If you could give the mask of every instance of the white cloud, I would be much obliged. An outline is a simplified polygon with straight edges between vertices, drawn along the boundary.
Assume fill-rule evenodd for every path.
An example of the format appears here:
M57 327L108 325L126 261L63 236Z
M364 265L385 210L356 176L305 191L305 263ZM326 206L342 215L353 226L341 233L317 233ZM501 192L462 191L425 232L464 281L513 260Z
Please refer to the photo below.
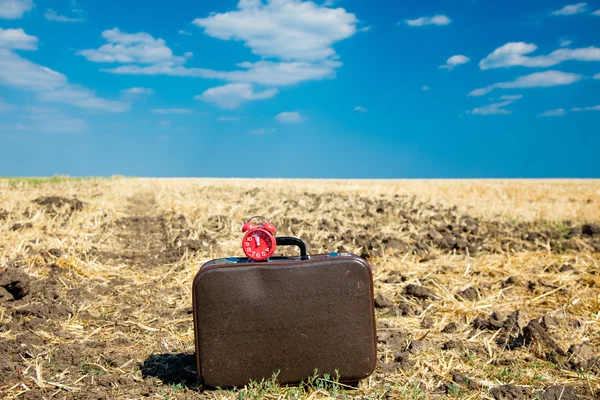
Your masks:
M368 111L368 109L364 107L360 106L356 106L354 109L354 111L356 111L360 113L364 113Z
M524 96L520 95L515 95L513 96L504 96L500 97L501 102L495 103L490 104L486 106L475 108L470 111L470 114L477 115L505 115L512 114L513 111L503 108L511 104L515 101L520 99Z
M80 16L83 12L83 10L79 8L75 8L77 7L77 1L75 0L71 0L70 2L71 10L73 13L80 14Z
M0 0L0 19L18 19L22 17L24 13L31 10L34 6L33 0Z
M68 85L67 79L64 75L50 69L31 62L10 51L0 49L0 82L10 86L17 87L38 92L54 90Z
M299 60L312 61L329 59L335 55L333 44L356 34L358 20L355 15L342 8L333 9L318 5L310 1L288 0L272 0L265 4L259 0L239 0L238 9L224 13L215 13L205 18L196 18L192 23L204 29L207 35L224 40L242 41L254 54L264 57L273 57L285 60Z
M553 110L549 110L538 115L541 117L545 117L562 116L566 115L566 111L562 108L561 108ZM578 107L572 107L571 112L593 111L600 111L600 105L595 105L597 106L590 106L582 108Z
M430 87L426 85L425 84L422 88L423 91L429 91L430 89Z
M189 36L191 35L191 33L187 31L183 30L179 30L178 33L179 34Z
M519 77L513 81L496 83L483 88L476 89L470 92L467 96L481 96L486 94L497 88L504 89L523 88L548 87L573 84L584 78L582 75L550 70L549 71L539 72Z
M260 135L268 133L273 133L277 130L273 129L269 129L262 128L258 129L254 129L250 131L251 134Z
M549 110L542 113L537 116L541 117L546 117L563 116L566 114L565 110L562 108L558 108L560 109Z
M89 127L88 123L82 119L69 117L69 116L61 114L33 114L28 117L32 122L29 128L35 132L63 134L68 134L81 133L87 131Z
M512 101L505 101L503 102L490 104L486 106L475 108L471 110L471 114L478 115L492 115L511 114L513 111L502 108L512 103Z
M499 97L500 100L506 100L515 101L520 99L523 98L523 95L504 95Z
M152 64L161 62L165 63L178 64L185 62L185 57L176 57L163 39L157 39L145 32L131 33L122 32L117 28L113 28L102 33L103 38L108 42L97 49L89 49L80 51L79 54L85 57L88 61L106 63L131 63Z
M600 79L600 73L596 74L593 76L593 79Z
M335 78L337 69L343 66L333 48L334 44L356 34L358 21L355 15L340 7L333 9L310 1L292 0L270 0L266 3L260 0L240 0L234 10L222 13L212 13L205 18L195 18L192 23L204 29L204 33L215 38L242 42L253 53L261 56L261 60L253 62L242 62L230 70L219 70L184 66L192 54L186 52L183 57L174 56L171 50L162 39L156 39L147 33L125 34L116 28L102 33L109 43L97 49L84 50L79 53L94 62L118 62L125 65L105 69L101 71L124 75L163 75L223 80L234 83L255 84L269 87L292 85L305 81ZM272 97L277 92L267 91L267 96ZM366 31L371 27L365 27L361 29ZM230 107L239 103L234 101ZM182 29L180 34L187 34ZM208 91L207 96L214 94Z
M148 66L128 65L118 67L114 69L105 69L104 71L116 74L155 75L163 75L197 77L212 79L221 79L234 82L254 83L271 86L283 86L295 84L309 80L317 80L334 77L336 68L342 65L339 61L327 60L319 63L299 62L275 62L269 61L245 62L237 65L242 69L231 71L218 71L202 68L188 68L167 63Z
M452 70L455 66L465 64L470 61L469 57L467 57L463 55L456 55L452 56L447 60L445 65L442 65L438 68Z
M39 110L31 109L31 113L26 116L18 122L9 124L0 124L0 131L9 132L29 132L33 134L41 133L64 134L84 133L89 127L88 123L83 119L75 118L62 114L55 110L48 112L41 108Z
M154 94L154 89L150 88L140 87L133 87L121 91L121 94L122 93L126 95L135 95L133 96L140 95L149 95Z
M600 9L598 10L597 10L593 12L592 11L592 15L596 16L600 16Z
M600 105L595 105L597 106L589 106L582 108L576 107L571 109L573 110L570 110L574 112L589 111L600 111Z
M579 3L571 5L568 5L559 10L552 12L551 15L572 15L580 13L585 12L587 8L587 3L583 2L584 3Z
M230 116L222 116L218 118L218 121L222 122L237 121L247 118L248 117Z
M444 15L437 15L430 17L422 17L412 20L405 20L405 23L410 26L440 25L439 26L447 25L451 23L451 19Z
M59 113L59 109L50 107L34 106L26 106L25 109L29 112L35 114L55 114Z
M267 89L255 93L253 85L246 83L234 83L208 89L201 94L194 97L194 99L216 104L219 107L225 109L234 109L239 107L245 101L268 99L273 97L278 93L278 89Z
M312 63L296 61L292 62L282 62L258 61L253 63L247 62L237 65L245 70L225 72L212 71L207 73L206 77L212 77L239 82L247 82L275 86L291 85L308 80L318 80L335 76L335 68L341 67L341 62L332 60L327 60L317 63Z
M234 10L222 13L212 13L205 18L195 18L192 23L204 29L205 34L223 40L241 41L255 54L261 56L261 60L253 62L244 62L237 64L238 69L220 70L185 66L186 61L191 57L192 53L185 53L183 57L174 56L171 50L162 39L156 39L147 33L125 34L116 28L102 33L109 43L97 49L84 50L79 53L94 62L117 62L125 65L101 70L109 73L126 75L163 75L223 80L234 83L256 84L270 87L292 85L305 81L332 78L336 77L336 69L343 66L333 48L334 44L356 34L358 21L355 15L342 8L328 8L326 4L318 5L311 1L291 0L240 0ZM277 92L267 91L267 95L271 97ZM370 27L362 27L362 31L368 31ZM179 34L187 34L185 30L180 30ZM233 101L232 106L239 103Z
M150 76L155 75L162 75L196 77L204 77L206 69L198 68L187 68L181 65L175 64L171 62L167 62L163 63L159 63L147 66L143 66L132 64L120 66L112 69L101 69L101 71L122 75L146 75Z
M555 65L567 60L588 61L600 61L600 48L591 46L586 48L579 48L575 49L563 48L554 51L548 55L532 56L525 55L534 52L537 48L536 44L520 42L510 42L498 48L484 59L480 61L479 65L482 70L497 68L517 66L534 67L547 67Z
M29 130L29 127L21 123L4 123L0 121L0 134L14 133L22 131L26 131Z
M559 42L559 46L562 47L567 47L573 43L571 40L565 39L561 39Z
M192 114L193 110L192 109L184 108L164 108L160 109L152 109L151 112L155 114L163 115L170 114Z
M126 111L130 108L130 104L122 101L111 101L96 97L93 91L78 85L68 84L67 86L55 89L51 91L42 92L38 94L38 98L43 101L56 102L69 104L78 107L87 109L98 110L113 112L122 112Z
M37 50L38 39L37 37L26 34L22 28L14 29L4 29L0 28L0 49L4 48L8 49L29 50Z
M4 99L0 98L0 113L13 110L16 108L11 104L7 103Z
M299 123L307 119L298 112L282 112L275 116L276 121L277 120L281 123L291 124L295 123Z
M66 103L76 107L114 112L122 112L130 109L130 104L122 101L110 101L96 97L93 91L75 84L69 83L66 76L49 68L34 63L25 59L8 49L0 48L0 84L18 88L36 93L39 100L45 101ZM23 46L21 42L20 47L31 47L32 45Z
M365 26L365 27L358 29L362 32L367 32L371 30L372 28L372 26Z
M82 18L78 17L72 18L74 17L68 17L63 15L59 15L56 11L52 9L48 9L46 13L45 12L45 17L47 20L59 22L82 22L85 20Z
M172 125L172 122L168 120L162 120L158 122L157 125L165 127L168 127Z

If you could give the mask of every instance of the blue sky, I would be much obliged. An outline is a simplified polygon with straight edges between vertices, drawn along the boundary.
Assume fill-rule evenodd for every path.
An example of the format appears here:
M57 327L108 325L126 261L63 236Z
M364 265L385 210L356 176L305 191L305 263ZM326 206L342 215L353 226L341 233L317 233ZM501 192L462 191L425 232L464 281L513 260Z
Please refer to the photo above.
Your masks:
M165 3L142 1L0 0L0 176L85 175L359 178L544 177L600 177L600 2L475 0L431 1L324 0L313 2L296 0L176 1Z

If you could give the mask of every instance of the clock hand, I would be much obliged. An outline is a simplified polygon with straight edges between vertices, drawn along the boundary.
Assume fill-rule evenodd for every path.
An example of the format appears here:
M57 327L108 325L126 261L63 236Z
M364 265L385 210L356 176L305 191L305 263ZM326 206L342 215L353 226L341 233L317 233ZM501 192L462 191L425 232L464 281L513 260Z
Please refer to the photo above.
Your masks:
M256 245L257 247L260 246L260 239L258 235L253 236L255 237Z

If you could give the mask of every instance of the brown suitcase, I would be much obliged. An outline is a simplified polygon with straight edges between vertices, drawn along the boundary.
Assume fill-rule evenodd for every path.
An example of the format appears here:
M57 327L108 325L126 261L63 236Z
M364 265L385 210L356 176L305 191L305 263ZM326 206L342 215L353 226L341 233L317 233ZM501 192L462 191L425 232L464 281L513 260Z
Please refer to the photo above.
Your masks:
M376 365L376 329L373 302L373 284L371 268L364 260L350 253L333 253L326 255L307 255L304 243L295 238L277 237L277 245L298 245L302 251L300 257L273 257L265 262L257 262L244 258L230 258L213 260L203 265L195 277L193 284L193 310L197 371L198 377L205 386L226 388L244 386L252 380L268 379L278 372L277 381L282 384L298 383L315 374L337 376L341 382L355 382L370 375Z

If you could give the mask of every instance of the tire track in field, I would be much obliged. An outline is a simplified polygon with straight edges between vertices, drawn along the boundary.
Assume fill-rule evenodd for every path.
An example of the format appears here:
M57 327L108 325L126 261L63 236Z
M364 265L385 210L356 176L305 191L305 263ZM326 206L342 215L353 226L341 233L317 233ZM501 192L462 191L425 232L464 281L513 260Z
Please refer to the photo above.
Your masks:
M158 267L178 261L180 257L174 252L169 240L169 225L167 220L164 216L157 213L157 205L155 196L152 191L139 191L128 198L124 210L125 216L114 222L111 235L118 239L113 248L100 254L101 261L115 261L128 264L133 268L141 268Z

